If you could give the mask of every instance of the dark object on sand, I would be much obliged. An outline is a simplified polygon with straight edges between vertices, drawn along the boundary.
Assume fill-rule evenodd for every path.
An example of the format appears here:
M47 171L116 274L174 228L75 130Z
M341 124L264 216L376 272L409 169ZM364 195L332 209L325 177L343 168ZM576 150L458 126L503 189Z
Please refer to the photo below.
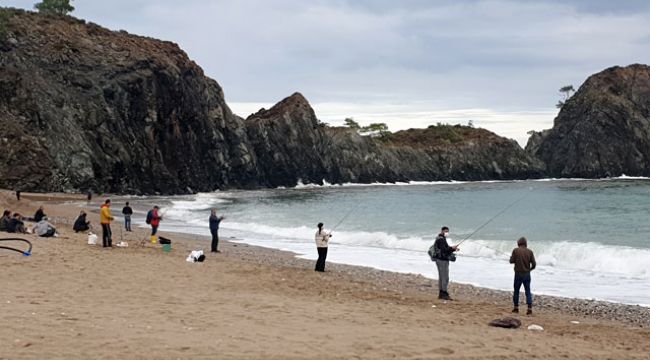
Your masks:
M159 244L171 244L171 240L167 238L165 238L161 236L158 237L159 241Z
M509 317L505 317L500 319L495 319L490 322L489 325L495 327L507 328L511 328L515 329L520 327L521 325L521 321L515 318Z
M203 262L205 259L205 255L201 254L203 255L201 255L195 260L198 262Z

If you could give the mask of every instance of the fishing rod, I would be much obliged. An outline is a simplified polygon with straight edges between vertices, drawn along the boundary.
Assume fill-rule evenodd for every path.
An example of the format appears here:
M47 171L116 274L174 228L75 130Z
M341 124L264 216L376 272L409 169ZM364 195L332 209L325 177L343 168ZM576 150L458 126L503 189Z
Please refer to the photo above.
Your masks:
M330 234L340 225L358 208L361 204L361 202L357 202L357 204L348 211L340 220L332 229L330 232Z
M27 243L29 247L27 251L22 251L22 250L7 246L0 246L0 249L4 249L14 251L20 253L25 256L30 256L32 251L32 245L30 241L24 239L18 238L2 238L4 239L0 239L0 241L20 241L25 242Z
M529 193L525 193L525 194L513 202L511 203L505 208L495 215L489 219L479 227L476 230L466 237L455 246L458 246L467 240L474 235L480 230L486 226L495 219L504 213L526 197Z

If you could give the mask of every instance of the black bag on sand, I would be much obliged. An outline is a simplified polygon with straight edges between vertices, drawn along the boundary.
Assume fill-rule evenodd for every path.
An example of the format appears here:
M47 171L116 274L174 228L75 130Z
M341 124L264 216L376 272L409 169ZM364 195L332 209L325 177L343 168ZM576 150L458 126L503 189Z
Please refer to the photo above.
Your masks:
M161 236L157 239L159 239L159 244L163 244L161 245L167 244L171 244L171 240L167 238L165 238Z
M515 329L520 327L521 325L521 321L515 318L509 317L505 317L500 319L495 319L490 322L489 325L495 327L507 328L511 328Z

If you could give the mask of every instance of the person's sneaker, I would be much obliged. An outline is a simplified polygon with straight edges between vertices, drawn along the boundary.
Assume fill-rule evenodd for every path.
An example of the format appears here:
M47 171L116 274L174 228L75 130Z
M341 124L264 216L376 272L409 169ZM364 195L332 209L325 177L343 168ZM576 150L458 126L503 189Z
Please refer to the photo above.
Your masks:
M444 300L453 301L453 298L451 298L448 292L443 292L443 298Z
M519 313L519 309L518 307L514 307L512 311L512 313Z
M527 310L526 315L532 315L532 308L529 307Z
M439 291L438 299L444 299L444 293L443 291Z

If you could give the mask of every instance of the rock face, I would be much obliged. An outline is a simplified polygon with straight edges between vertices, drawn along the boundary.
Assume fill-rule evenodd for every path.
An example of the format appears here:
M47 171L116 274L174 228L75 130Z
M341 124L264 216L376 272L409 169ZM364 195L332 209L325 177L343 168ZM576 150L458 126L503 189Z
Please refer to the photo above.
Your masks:
M553 128L541 134L534 134L526 148L527 152L538 157L545 162L548 175L555 177L573 177L594 178L625 175L636 176L650 176L650 67L645 65L632 65L625 67L613 67L591 76L565 104L556 118Z
M386 140L360 136L354 130L328 127L320 123L306 99L297 92L268 110L261 110L244 120L233 114L225 103L222 89L215 81L204 76L203 71L175 44L109 30L68 17L51 17L10 9L9 37L14 40L0 43L0 143L0 187L36 191L93 191L142 194L210 191L220 188L245 188L293 186L300 180L305 183L384 182L415 180L468 180L528 178L541 176L542 165L514 142L480 129L449 127L401 132Z

